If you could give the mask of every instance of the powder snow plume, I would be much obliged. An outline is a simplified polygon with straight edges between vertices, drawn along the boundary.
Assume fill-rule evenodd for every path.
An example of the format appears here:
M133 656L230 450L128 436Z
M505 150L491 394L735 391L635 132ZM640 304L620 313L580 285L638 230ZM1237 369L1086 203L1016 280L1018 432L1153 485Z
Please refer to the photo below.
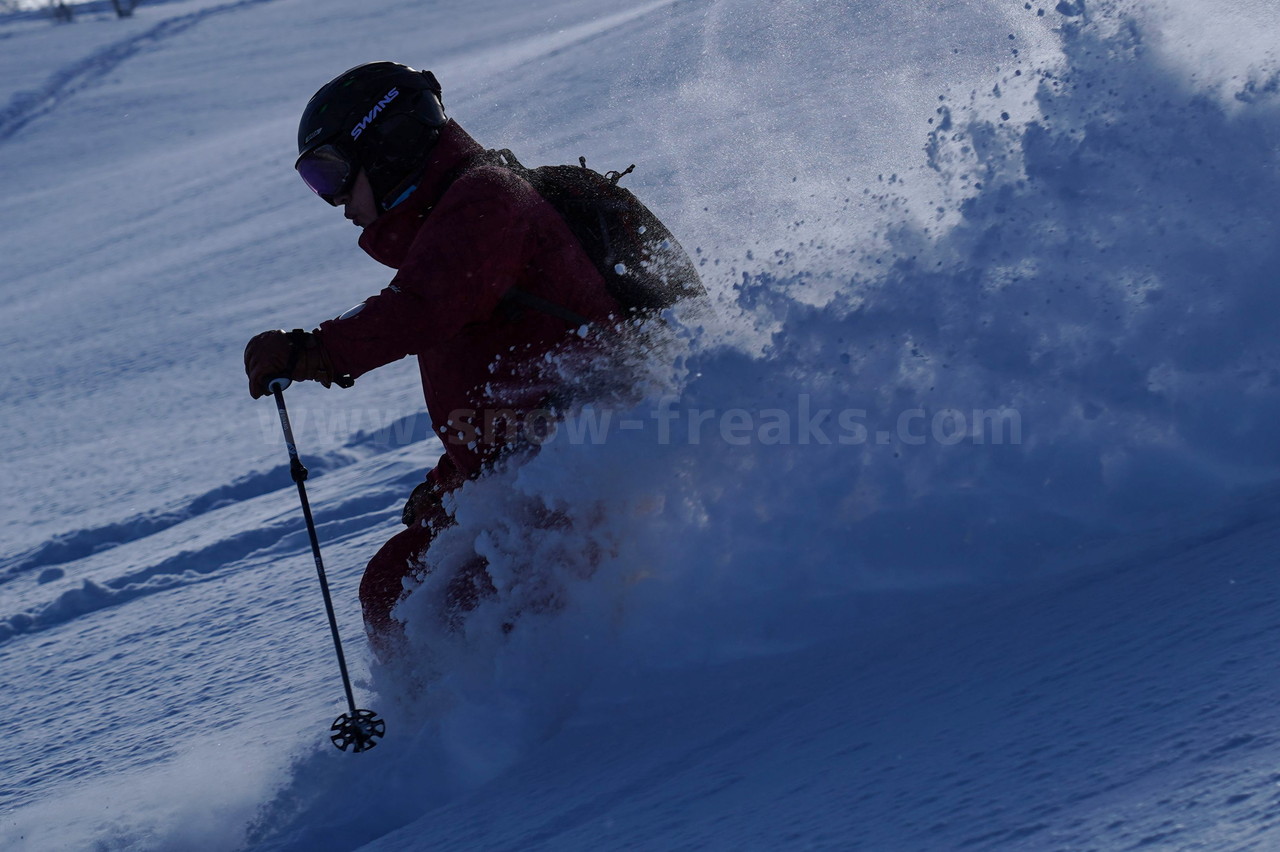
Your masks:
M1276 474L1280 455L1271 432L1280 412L1277 335L1280 198L1280 70L1257 66L1229 85L1202 86L1169 63L1139 13L1061 2L1054 11L1060 59L1026 62L1014 52L981 92L940 91L935 118L919 135L927 166L869 187L837 186L827 211L804 221L779 220L771 241L698 254L715 302L714 316L674 316L662 360L649 366L645 400L578 411L528 464L465 487L455 500L458 525L442 536L435 559L444 567L476 551L486 555L500 595L472 614L459 634L440 629L440 579L432 577L399 609L420 656L413 667L377 670L372 684L418 737L407 752L380 755L317 789L300 780L266 813L304 815L258 837L286 848L345 848L368 828L327 814L358 785L372 808L397 825L456 790L493 777L559 724L579 691L602 666L667 665L763 654L817 638L826 624L859 617L857 592L1024 580L1068 565L1096 543L1140 532L1169 513L1189 516Z

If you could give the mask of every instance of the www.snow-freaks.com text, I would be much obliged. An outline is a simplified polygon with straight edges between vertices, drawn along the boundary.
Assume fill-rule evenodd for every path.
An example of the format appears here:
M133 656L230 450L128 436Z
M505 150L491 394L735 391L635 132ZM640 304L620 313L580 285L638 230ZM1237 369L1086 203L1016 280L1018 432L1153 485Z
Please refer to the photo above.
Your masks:
M461 446L504 445L518 440L538 444L563 441L576 445L603 444L622 435L647 435L656 444L795 445L837 446L1020 445L1023 438L1023 421L1017 408L910 408L887 414L857 408L834 408L817 405L809 395L800 394L792 407L704 409L682 404L675 398L663 400L650 410L584 406L563 414L551 409L462 409L451 412L446 427L433 430L426 413L396 418L384 410L358 409L301 409L292 415L295 430L312 434L327 442L401 446L423 439L434 432L443 443ZM264 417L264 433L277 440L278 425L269 414Z

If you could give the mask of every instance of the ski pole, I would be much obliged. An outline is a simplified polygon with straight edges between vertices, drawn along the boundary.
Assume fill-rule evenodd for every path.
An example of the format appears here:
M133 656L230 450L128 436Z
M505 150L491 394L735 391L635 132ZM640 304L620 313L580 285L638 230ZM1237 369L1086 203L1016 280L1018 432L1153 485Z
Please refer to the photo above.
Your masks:
M315 527L304 484L309 472L300 461L282 393L292 382L287 378L276 378L267 383L275 399L290 460L290 473L297 487L337 657L349 710L337 718L331 727L331 741L341 750L353 749L357 753L373 748L385 733L385 722L372 711L356 707Z

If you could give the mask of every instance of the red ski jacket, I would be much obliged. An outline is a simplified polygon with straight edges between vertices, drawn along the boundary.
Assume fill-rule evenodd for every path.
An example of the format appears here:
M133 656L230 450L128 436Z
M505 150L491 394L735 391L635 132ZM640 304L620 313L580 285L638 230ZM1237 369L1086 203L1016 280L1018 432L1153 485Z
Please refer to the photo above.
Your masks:
M535 372L547 353L580 340L563 318L503 301L503 296L513 287L553 302L595 323L620 312L618 304L608 293L602 278L561 217L527 182L503 167L469 162L484 149L452 120L442 130L424 172L412 194L365 229L359 243L370 256L398 272L386 288L338 318L322 323L317 332L337 374L355 377L410 354L418 357L426 404L435 432L443 441L446 452L428 478L444 491L456 487L502 449L503 432L484 427L499 410L525 413L543 406L552 390Z

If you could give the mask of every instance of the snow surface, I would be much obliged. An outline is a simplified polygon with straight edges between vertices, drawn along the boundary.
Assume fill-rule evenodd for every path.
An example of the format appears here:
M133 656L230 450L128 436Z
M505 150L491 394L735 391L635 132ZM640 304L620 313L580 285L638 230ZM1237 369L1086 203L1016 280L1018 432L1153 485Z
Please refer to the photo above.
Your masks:
M1280 364L1275 326L1280 304L1280 10L1271 2L1142 2L591 0L425 4L403 0L179 0L61 26L0 18L0 161L7 193L0 236L3 433L0 667L11 723L0 749L0 848L20 850L813 849L1280 849L1280 760L1275 693L1280 636ZM377 667L363 644L355 592L363 562L397 527L399 504L434 457L412 363L390 365L346 391L297 386L288 395L360 702L387 717L388 737L370 754L339 754L325 737L344 700L272 406L247 398L240 360L244 341L263 328L315 325L381 288L388 274L354 248L356 233L291 173L296 116L313 90L345 67L386 57L434 69L451 112L484 143L513 148L526 161L638 167L627 180L697 253L716 315L673 318L674 338L648 368L645 400L584 411L572 428L611 424L607 442L574 441L566 428L527 466L466 487L436 558L444 565L482 551L503 594L449 634L436 617L439 571L400 608L417 652L410 663ZM564 606L538 611L549 588Z

